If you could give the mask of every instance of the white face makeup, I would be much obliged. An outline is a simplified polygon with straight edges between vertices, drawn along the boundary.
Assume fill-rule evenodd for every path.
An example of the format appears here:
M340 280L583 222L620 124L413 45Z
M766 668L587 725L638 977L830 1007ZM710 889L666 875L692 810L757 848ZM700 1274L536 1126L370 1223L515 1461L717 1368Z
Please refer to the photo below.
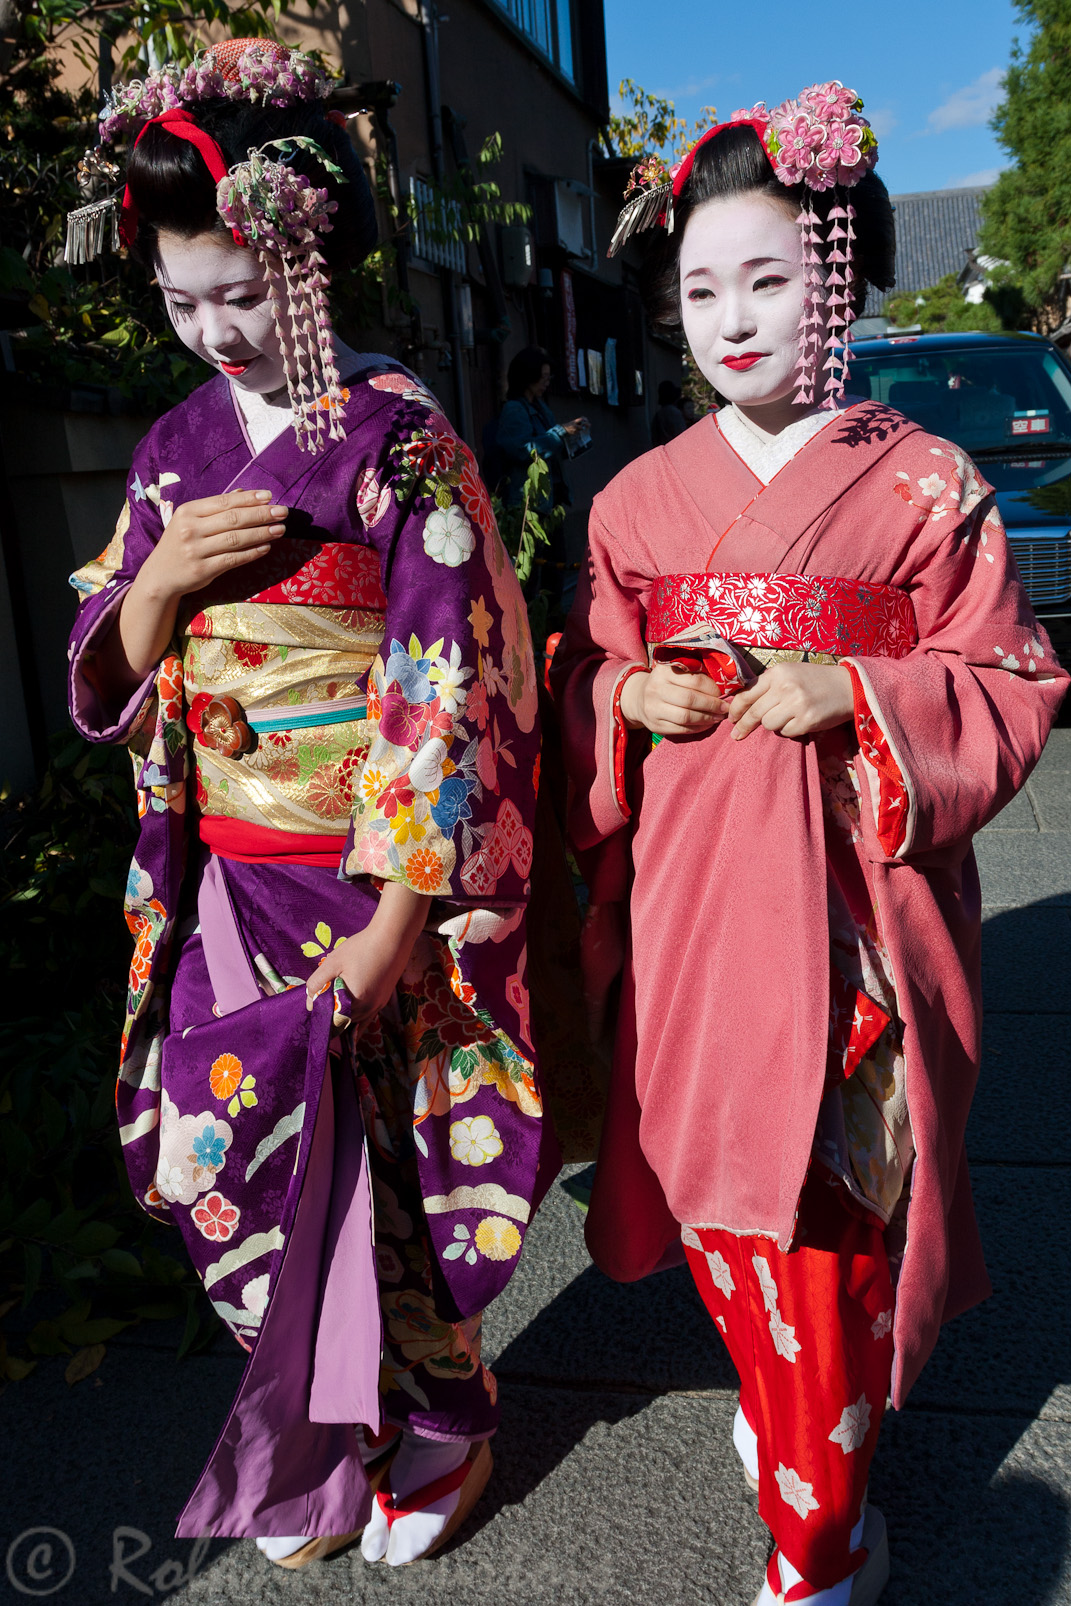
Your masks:
M689 217L680 256L680 291L684 332L698 368L723 397L749 409L782 402L794 395L799 346L798 326L804 299L802 244L798 226L787 208L764 196L752 194L705 202Z
M268 395L283 388L286 382L283 353L275 328L266 281L255 253L218 234L208 232L189 239L161 230L158 241L157 274L169 316L179 338L188 349L245 391Z

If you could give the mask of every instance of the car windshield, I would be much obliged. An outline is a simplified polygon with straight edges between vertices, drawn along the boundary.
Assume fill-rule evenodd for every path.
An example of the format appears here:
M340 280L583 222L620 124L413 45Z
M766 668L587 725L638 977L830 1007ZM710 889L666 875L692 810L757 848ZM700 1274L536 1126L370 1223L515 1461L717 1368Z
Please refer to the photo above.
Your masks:
M972 347L927 348L909 341L892 353L872 356L857 353L851 361L849 391L896 407L928 431L947 438L971 452L1028 446L1042 448L1071 446L1071 372L1051 349L1025 341Z

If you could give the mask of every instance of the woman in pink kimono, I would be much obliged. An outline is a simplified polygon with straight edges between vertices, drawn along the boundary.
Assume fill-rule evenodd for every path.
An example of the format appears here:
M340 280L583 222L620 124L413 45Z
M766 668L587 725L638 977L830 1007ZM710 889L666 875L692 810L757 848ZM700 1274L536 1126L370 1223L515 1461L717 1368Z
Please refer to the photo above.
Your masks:
M670 1261L679 1243L742 1379L733 1439L776 1543L756 1606L785 1601L860 1606L879 1597L889 1570L884 1520L865 1503L868 1474L888 1393L900 1407L947 1320L988 1294L965 1159L964 1131L980 1053L980 893L970 838L1010 800L1038 758L1067 683L1017 577L991 490L962 452L888 408L844 395L846 333L867 289L892 285L892 209L873 168L877 146L853 92L830 82L771 112L760 105L711 130L673 174L629 202L615 240L658 226L648 265L655 313L682 323L695 361L728 405L625 469L594 502L588 569L554 669L573 792L570 829L589 878L588 985L598 995L624 965L613 1086L587 1228L592 1256L612 1277L633 1280Z

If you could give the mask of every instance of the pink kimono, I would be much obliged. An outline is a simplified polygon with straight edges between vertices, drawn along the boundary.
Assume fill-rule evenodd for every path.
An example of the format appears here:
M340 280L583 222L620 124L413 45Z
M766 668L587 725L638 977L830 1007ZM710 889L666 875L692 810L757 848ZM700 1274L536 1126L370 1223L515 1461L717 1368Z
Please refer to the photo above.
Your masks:
M941 1324L988 1294L964 1151L964 1129L980 1064L980 890L970 839L1011 799L1037 761L1069 678L1056 661L1016 573L992 493L964 453L885 407L864 401L839 415L763 487L710 418L628 466L594 502L589 563L554 669L572 791L571 836L589 871L593 904L629 899L631 943L615 1053L614 1085L588 1230L593 1256L612 1276L629 1281L654 1269L684 1224L793 1243L797 1210L812 1158L822 1162L884 1235L896 1271L894 1401L900 1406L933 1347ZM679 641L704 622L757 669L776 656L847 664L856 690L855 725L797 742L760 729L736 743L726 722L696 740L657 740L625 730L617 710L622 682L657 641Z

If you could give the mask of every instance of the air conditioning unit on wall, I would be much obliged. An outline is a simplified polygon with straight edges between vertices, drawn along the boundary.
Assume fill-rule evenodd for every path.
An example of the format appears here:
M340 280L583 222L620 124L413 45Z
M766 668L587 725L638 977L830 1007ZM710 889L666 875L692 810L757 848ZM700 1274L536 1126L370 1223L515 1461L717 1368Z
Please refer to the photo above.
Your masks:
M586 218L588 210L588 191L586 186L572 180L556 180L554 186L557 244L570 255L576 257L585 257L591 254L586 242Z
M535 269L535 247L531 231L523 225L508 225L501 228L500 235L503 280L506 286L513 288L523 288L532 282Z

